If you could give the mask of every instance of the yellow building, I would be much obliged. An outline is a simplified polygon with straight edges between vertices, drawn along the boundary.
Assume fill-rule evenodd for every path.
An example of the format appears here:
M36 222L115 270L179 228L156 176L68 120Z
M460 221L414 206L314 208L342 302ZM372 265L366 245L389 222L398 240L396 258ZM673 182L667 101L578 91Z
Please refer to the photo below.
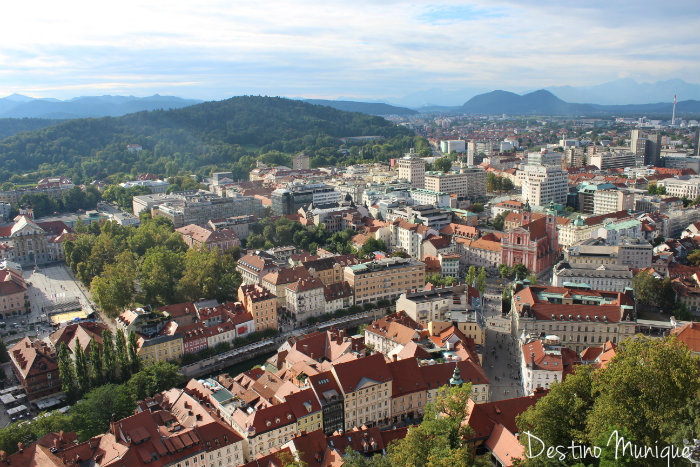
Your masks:
M137 353L144 363L151 364L160 361L166 361L180 358L183 354L183 344L182 337L178 335L159 335L150 339L139 336L137 343Z
M360 305L385 299L392 299L409 290L423 288L425 284L425 263L412 258L387 258L345 267L344 278L353 289L355 294L355 303Z
M277 329L278 325L277 318L277 297L265 288L256 284L240 285L238 292L238 299L247 311L252 314L255 322L255 331L261 331L267 329Z
M308 271L311 276L320 279L325 286L344 281L344 268L351 265L357 264L357 258L353 255L338 255L307 261L301 263Z
M323 411L318 399L311 388L309 388L295 393L287 395L285 399L296 418L297 422L296 432L300 434L303 432L309 433L316 430L323 429Z

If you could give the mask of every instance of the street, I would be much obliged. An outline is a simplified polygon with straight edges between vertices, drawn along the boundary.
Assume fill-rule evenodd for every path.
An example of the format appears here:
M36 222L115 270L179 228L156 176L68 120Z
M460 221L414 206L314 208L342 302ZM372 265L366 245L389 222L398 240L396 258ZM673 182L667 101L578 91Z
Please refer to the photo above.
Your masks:
M510 320L501 316L501 290L495 289L492 284L491 290L487 289L484 295L486 300L484 317L487 325L486 338L483 360L483 367L489 378L491 391L489 401L496 401L523 395L519 372L520 364L516 348L510 333Z

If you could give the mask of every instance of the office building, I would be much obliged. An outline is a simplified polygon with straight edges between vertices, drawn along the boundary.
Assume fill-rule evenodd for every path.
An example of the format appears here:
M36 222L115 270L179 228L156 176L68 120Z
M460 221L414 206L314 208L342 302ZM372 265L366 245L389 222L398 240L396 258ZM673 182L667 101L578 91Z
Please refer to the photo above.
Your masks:
M523 172L522 191L522 199L523 203L527 202L532 206L543 206L553 202L556 204L566 204L568 189L568 174L560 167L527 164L524 168Z
M592 165L597 167L601 170L604 170L620 168L635 167L636 162L636 157L634 153L626 150L611 150L607 152L597 152L594 154L589 156L589 160L588 165Z
M402 158L398 160L399 179L409 181L412 187L417 188L425 188L425 161L419 157L412 149L411 152Z
M572 286L583 287L587 286L595 290L611 291L616 292L623 292L628 288L632 288L633 275L631 267L626 265L610 264L597 265L599 264L573 263L562 261L555 265L553 270L552 285L556 287L561 287Z
M640 167L648 165L658 166L660 161L661 139L661 135L657 133L646 133L636 129L631 130L630 149L635 156L636 166Z
M681 198L685 197L694 200L700 195L700 176L696 175L691 176L687 175L684 176L664 179L657 181L657 187L665 187L667 195L675 196Z
M271 195L271 206L272 210L275 215L284 215L295 214L301 207L307 207L311 204L318 206L328 205L341 202L344 196L341 192L336 191L334 187L321 183L310 183L306 184L297 183L287 185L287 187L274 190Z
M458 153L462 153L466 152L466 142L463 140L441 140L440 143L441 152L445 154L449 154L453 152Z
M625 211L634 209L634 194L626 190L610 189L601 190L599 189L594 192L593 199L593 215L603 215L609 213L625 210Z

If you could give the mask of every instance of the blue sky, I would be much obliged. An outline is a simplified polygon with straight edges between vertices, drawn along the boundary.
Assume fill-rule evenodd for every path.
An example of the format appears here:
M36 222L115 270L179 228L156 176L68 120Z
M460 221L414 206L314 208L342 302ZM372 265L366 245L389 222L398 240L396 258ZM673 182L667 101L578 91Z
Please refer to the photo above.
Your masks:
M641 82L680 78L691 83L700 82L700 4L697 0L631 1L482 0L465 2L405 2L392 0L316 1L307 0L241 1L124 0L110 3L81 0L62 1L6 2L3 6L4 25L0 30L0 96L19 93L37 97L68 98L81 95L115 94L144 96L156 93L203 99L219 99L242 94L255 94L328 98L349 97L376 98L399 97L427 89L504 89L519 91L562 85L593 85L629 76Z

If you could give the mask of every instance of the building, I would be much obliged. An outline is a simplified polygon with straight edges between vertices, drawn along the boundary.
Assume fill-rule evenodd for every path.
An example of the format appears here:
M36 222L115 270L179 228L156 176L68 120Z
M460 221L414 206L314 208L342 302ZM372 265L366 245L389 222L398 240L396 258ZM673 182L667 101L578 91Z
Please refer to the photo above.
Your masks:
M299 279L307 279L311 277L306 267L302 266L291 268L283 268L269 273L262 277L261 285L277 297L278 305L280 306L286 304L286 292L287 286L295 284Z
M540 286L524 286L517 281L513 290L511 316L511 331L514 338L518 339L522 336L531 335L538 336L542 333L560 336L562 345L578 352L592 345L610 341L616 344L635 334L636 318L635 303L633 292L628 290L624 293L592 290L587 288Z
M425 405L427 402L427 385L422 376L417 360L413 358L389 362L387 366L391 375L392 383L391 406L391 413L392 423L407 423L416 422L419 417L423 414Z
M320 279L312 277L303 279L300 279L286 287L286 309L295 317L296 321L301 322L305 321L310 318L324 315L326 306L324 284Z
M66 224L60 221L35 222L30 215L25 214L17 217L13 223L0 226L0 245L4 244L7 248L2 257L19 264L23 267L27 267L45 264L61 260L64 256L62 242L68 238L73 231Z
M462 174L466 175L466 181L467 181L465 197L471 200L486 198L487 188L487 175L484 169L480 167L462 167L461 172Z
M152 180L148 179L146 180L142 180L128 181L120 184L121 187L128 189L134 187L142 187L150 189L151 193L155 194L166 193L170 185L167 181L159 180Z
M567 147L564 149L563 164L564 168L584 167L586 160L584 148L580 147Z
M404 157L398 160L399 179L409 181L412 187L417 188L425 188L425 161L419 157L412 149L411 152Z
M310 157L303 153L301 153L292 157L292 170L310 170Z
M522 214L522 225L508 231L501 240L501 263L513 268L517 264L524 264L530 272L537 274L550 268L560 255L556 216L548 212L546 216L533 221L530 210L525 209Z
M538 152L532 152L528 153L527 162L528 165L550 167L562 169L562 158L563 154L561 152L551 151L543 149Z
M452 222L452 212L430 205L417 205L415 206L407 206L403 208L391 208L387 210L386 221L392 222L398 219L402 219L415 224L419 223L426 227L432 228L437 232Z
M227 229L212 230L195 224L191 224L175 229L181 236L184 242L191 248L200 248L204 247L210 251L217 247L220 252L227 251L235 247L238 247L240 243L235 231Z
M583 287L587 286L596 290L623 292L627 289L633 287L633 275L632 268L626 265L610 264L602 264L570 263L563 261L554 266L552 280L552 285L556 287L572 286Z
M336 190L335 187L321 183L295 183L293 184L288 184L286 188L279 188L273 191L271 195L271 206L272 212L276 215L285 215L296 214L299 209L313 204L315 206L331 205L335 203L339 203L343 200L344 196L341 192Z
M653 247L648 241L638 238L632 238L624 237L619 240L617 245L610 245L606 243L605 239L593 238L575 244L564 250L565 260L571 263L581 263L595 265L626 265L635 268L643 269L651 266L652 262Z
M56 351L60 350L61 345L65 343L70 353L74 357L78 345L88 356L90 352L90 343L93 338L101 351L102 347L102 335L104 331L109 329L106 325L96 322L85 321L82 322L70 324L61 328L49 335L49 340L52 346Z
M635 156L637 167L645 166L647 165L658 166L660 161L661 139L661 134L655 133L645 133L637 129L632 129L630 136L630 149Z
M326 286L344 281L344 268L358 263L357 257L352 254L348 255L339 255L310 260L301 262L301 265L307 270L309 275L320 279Z
M523 173L522 190L522 201L528 203L533 206L542 206L552 202L556 204L566 204L568 188L568 174L559 167L546 166L542 165L531 165L529 164L524 167Z
M607 224L625 221L632 218L627 211L623 210L622 211L612 212L595 216L590 216L586 218L579 216L573 221L559 226L559 242L562 247L568 247L576 243L589 239L602 227Z
M2 269L0 272L0 315L3 320L12 317L21 315L30 311L29 302L29 298L27 286L20 272L17 272L11 269Z
M440 143L440 150L445 154L449 154L453 152L458 153L466 153L466 141L462 140L441 140Z
M454 194L459 197L467 197L467 175L463 173L446 173L438 171L427 171L424 179L425 189L437 192L449 193Z
M206 224L210 219L225 218L247 213L240 213L235 199L231 198L223 198L211 193L202 191L194 192L180 193L176 194L175 198L152 207L151 210L152 217L162 216L170 220L176 229L190 224Z
M410 317L403 311L399 311L375 321L366 327L364 331L365 340L365 344L372 347L376 351L388 357L397 348L400 350L411 342L418 342L421 338L423 327Z
M625 210L626 211L634 209L634 194L625 190L618 190L597 190L594 192L593 215L603 215L609 213Z
M355 427L365 426L370 427L376 426L385 427L389 425L391 420L392 382L392 375L382 354L376 353L370 356L343 363L333 364L330 371L338 381L338 385L343 395L345 415L344 419L346 432Z
M181 335L162 333L153 337L139 336L137 340L137 354L145 364L152 364L156 362L173 360L181 358L184 352L183 347L183 340Z
M320 403L322 408L322 424L324 433L330 435L340 430L345 430L344 415L344 402L342 392L333 374L329 371L325 371L309 377L309 384Z
M662 157L662 163L665 168L678 169L688 169L693 170L696 174L700 174L700 157L684 155L675 155L667 154Z
M417 291L409 291L402 293L396 303L396 309L403 312L414 321L422 323L427 323L431 321L439 321L444 320L451 307L455 293L451 287L443 287L441 288L422 289Z
M236 270L240 273L244 284L260 284L263 277L272 272L278 271L280 269L273 257L265 252L257 251L253 253L249 253L242 257L238 260Z
M32 340L28 337L24 337L8 350L13 372L20 383L30 401L43 398L59 392L62 390L58 366L58 359L55 350L42 340Z
M663 179L657 181L657 187L665 187L667 195L694 200L700 195L700 176L696 175L692 176L686 174L685 176Z
M588 165L592 165L597 167L602 170L616 169L630 167L635 167L636 159L635 153L624 150L611 150L607 152L598 152L589 156Z
M254 318L256 331L261 331L267 329L278 329L277 312L277 297L263 287L256 284L244 284L239 287L238 294L238 301L242 303L244 307Z
M472 265L479 267L497 268L501 263L502 259L501 235L490 232L475 240L464 238L458 238L455 240L457 245L457 253L461 255L462 268Z
M353 289L355 296L355 303L360 305L385 299L391 299L398 296L407 290L422 288L425 283L425 264L413 258L387 258L345 267L344 278Z
M536 339L527 339L521 343L521 372L524 395L533 395L539 388L548 389L553 382L562 382L568 374L572 373L575 365L581 364L581 360L576 352L561 345L560 339L552 334L545 337Z

